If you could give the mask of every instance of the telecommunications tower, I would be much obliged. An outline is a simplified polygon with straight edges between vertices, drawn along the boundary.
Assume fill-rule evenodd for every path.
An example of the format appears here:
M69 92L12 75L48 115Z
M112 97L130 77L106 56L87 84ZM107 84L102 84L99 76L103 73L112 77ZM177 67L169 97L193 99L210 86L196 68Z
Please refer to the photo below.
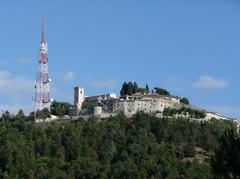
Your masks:
M50 83L51 81L49 77L48 66L48 49L45 37L44 20L43 18L42 23L42 36L41 43L39 51L38 62L38 67L37 78L35 88L35 95L34 99L35 103L35 112L39 111L37 110L42 110L46 108L48 108L50 111L51 102L52 102L50 90Z

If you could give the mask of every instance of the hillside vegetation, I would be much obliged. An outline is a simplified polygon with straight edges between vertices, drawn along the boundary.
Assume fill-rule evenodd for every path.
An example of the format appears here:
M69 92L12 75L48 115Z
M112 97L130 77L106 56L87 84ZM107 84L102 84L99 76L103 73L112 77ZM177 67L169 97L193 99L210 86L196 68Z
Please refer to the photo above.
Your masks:
M236 131L235 125L229 121L218 121L214 120L202 123L198 122L192 122L186 119L175 119L159 118L143 113L139 113L129 119L121 115L114 117L101 120L93 118L87 121L82 119L57 125L55 124L50 124L43 126L32 123L23 123L23 115L19 121L20 117L10 118L0 123L0 177L3 178L152 178L207 178L209 179L214 178L214 173L210 164L215 161L211 159L215 156L214 151L219 149L221 145L219 141L224 133L229 130ZM229 176L233 176L230 172Z

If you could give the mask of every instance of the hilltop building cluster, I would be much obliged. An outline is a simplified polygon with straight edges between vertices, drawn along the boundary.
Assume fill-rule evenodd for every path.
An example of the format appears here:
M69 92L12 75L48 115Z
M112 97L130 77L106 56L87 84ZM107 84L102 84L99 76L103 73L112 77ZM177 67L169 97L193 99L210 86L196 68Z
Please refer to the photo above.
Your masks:
M157 93L152 92L144 93L140 92L130 95L119 97L114 93L100 95L94 96L85 96L84 88L80 87L74 87L74 112L76 116L87 115L94 115L100 117L105 117L114 116L122 112L125 116L130 117L140 111L147 113L157 114L159 117L163 116L164 110L168 108L171 109L191 108L196 109L192 106L181 103L181 99L179 97L168 95L161 95ZM204 111L205 115L206 114L203 120L209 120L213 118L218 119L222 119L226 120L228 119L216 113ZM183 115L175 115L178 117L189 117L188 114ZM197 109L202 111L202 109Z

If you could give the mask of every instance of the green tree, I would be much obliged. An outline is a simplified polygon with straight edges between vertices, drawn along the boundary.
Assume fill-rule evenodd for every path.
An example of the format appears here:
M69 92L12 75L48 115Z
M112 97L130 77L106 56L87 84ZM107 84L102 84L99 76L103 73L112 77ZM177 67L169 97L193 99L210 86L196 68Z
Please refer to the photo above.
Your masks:
M35 112L31 112L28 117L27 115L26 118L26 122L34 122L35 118Z
M148 84L146 84L146 90L149 94L150 90Z
M189 105L190 103L188 99L189 98L184 97L179 101L184 104Z
M52 105L51 106L51 114L61 117L65 116L63 115L68 115L69 113L69 109L74 106L69 103L65 102L61 102L53 101Z
M128 86L127 82L124 82L122 86L122 88L120 92L120 94L122 97L126 95L127 95L128 91L127 93L128 89L127 91Z
M1 117L3 121L5 121L6 122L11 120L12 118L11 113L10 115L9 111L5 111L2 115L2 117Z
M132 82L128 82L127 95L132 95L133 93L134 87Z
M232 130L227 132L222 136L220 140L220 144L219 148L215 150L215 154L212 159L212 165L215 175L219 177L220 178L240 178L240 138L239 134L237 134Z
M183 150L185 157L194 157L195 155L195 146L192 144L186 144L183 149Z
M162 88L155 87L154 90L155 88L155 93L159 94L160 95L170 96L170 92L169 92L166 90Z
M133 92L134 94L137 93L139 88L138 89L138 84L135 82L134 81L133 88Z
M21 108L15 117L15 121L16 120L20 122L24 122L26 117L25 116L25 115L22 109Z
M36 118L39 119L46 119L51 117L51 114L48 108L44 108L43 110L38 110L35 115L36 115Z

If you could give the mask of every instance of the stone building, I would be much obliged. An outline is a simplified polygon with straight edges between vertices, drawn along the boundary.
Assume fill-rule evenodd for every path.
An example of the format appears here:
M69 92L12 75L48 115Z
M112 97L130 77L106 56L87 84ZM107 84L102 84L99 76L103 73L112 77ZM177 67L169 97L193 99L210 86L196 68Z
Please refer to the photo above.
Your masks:
M154 113L156 112L161 113L163 112L165 108L180 108L181 106L180 102L180 98L172 96L165 96L154 93L146 94L142 94L138 93L131 96L128 96L124 99L119 99L114 101L113 108L113 113L116 114L120 112L122 112L127 116L129 117L135 114L139 111L142 111L146 113Z
M85 100L84 88L77 86L79 87L75 87L74 90L74 112L77 116L78 115L82 108L83 103Z
M94 96L85 97L85 100L88 101L105 101L106 100L117 99L117 95L114 93L108 93L110 94L106 94Z
M114 93L105 94L93 96L85 96L84 89L85 88L79 87L75 87L74 90L74 111L75 115L79 115L82 112L83 108L83 103L86 102L92 103L96 103L96 105L101 105L102 107L103 112L108 113L112 113L113 109L113 102L117 99L118 99L116 94Z

